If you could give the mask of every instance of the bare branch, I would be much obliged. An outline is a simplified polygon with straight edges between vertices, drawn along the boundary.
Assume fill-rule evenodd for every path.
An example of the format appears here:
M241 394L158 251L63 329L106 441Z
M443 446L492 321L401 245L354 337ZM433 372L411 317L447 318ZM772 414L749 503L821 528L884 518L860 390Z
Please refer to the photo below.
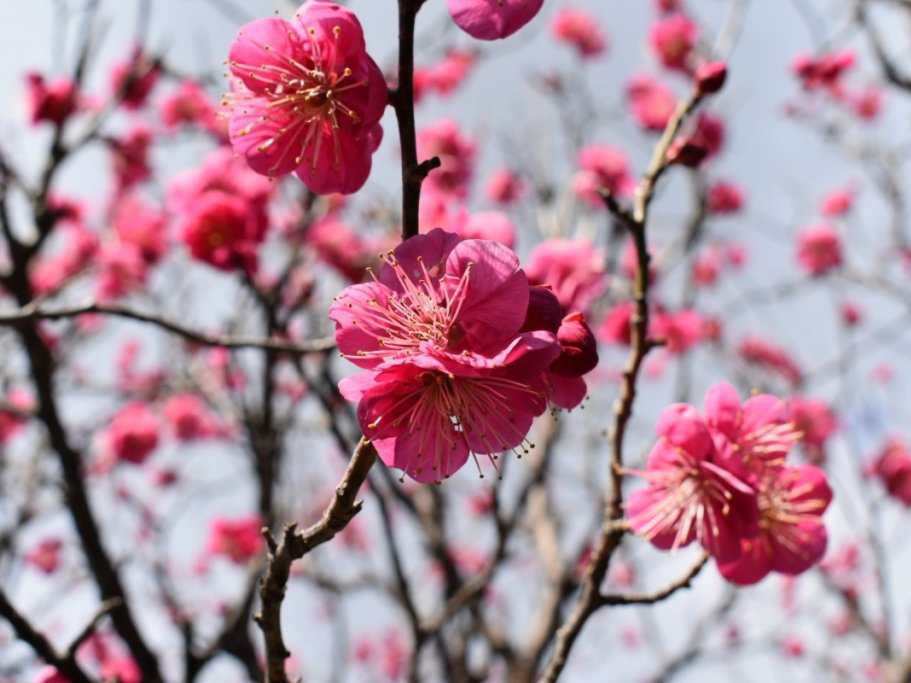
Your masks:
M652 593L626 594L601 594L596 601L598 606L619 605L652 604L663 601L681 589L690 587L692 582L706 564L709 558L708 553L704 553L699 561L691 567L686 574L662 588Z

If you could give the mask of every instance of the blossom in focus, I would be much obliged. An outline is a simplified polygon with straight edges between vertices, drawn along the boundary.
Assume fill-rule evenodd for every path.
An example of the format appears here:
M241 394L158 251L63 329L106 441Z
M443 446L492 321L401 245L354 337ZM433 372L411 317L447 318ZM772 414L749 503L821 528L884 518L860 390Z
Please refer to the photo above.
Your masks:
M588 58L600 55L606 48L606 38L598 26L594 17L589 11L573 8L565 8L560 10L551 22L551 32L555 39L575 48L581 57Z
M112 419L106 435L108 446L113 456L117 461L126 462L139 465L143 463L157 446L160 428L159 420L145 403L135 402L128 404L117 413Z
M664 17L655 22L651 29L649 38L652 49L663 65L668 68L685 70L687 66L698 36L698 30L696 24L686 16L678 13Z
M462 466L471 454L489 456L522 446L533 419L547 408L545 372L561 351L552 330L521 331L531 295L528 280L512 250L490 240L464 239L438 229L405 241L385 257L381 272L372 282L347 287L335 300L328 314L335 321L337 342L341 353L353 363L369 371L344 379L338 387L346 398L358 401L358 420L386 464L421 482L441 481Z
M696 539L719 563L736 560L741 554L741 539L755 536L758 513L755 489L716 462L717 452L707 424L693 407L683 404L674 404L665 409L659 417L656 429L660 438L651 450L645 471L636 473L648 480L648 487L632 492L627 501L627 518L631 529L661 549L673 549L687 545Z
M388 100L386 82L372 58L368 55L361 25L352 11L326 0L309 0L300 7L291 21L269 17L243 25L230 49L228 62L231 73L233 93L228 97L230 141L234 149L258 173L272 177L294 172L311 190L319 194L356 192L367 181L374 152L382 139L380 120Z
M513 34L534 18L543 5L544 0L447 0L448 9L455 23L464 31L476 39L485 40L493 40L505 38Z
M805 229L800 232L797 239L797 260L801 267L809 274L815 276L823 275L842 264L842 256L840 239L836 230L830 224L820 224Z
M603 292L606 282L604 256L588 238L580 237L574 239L556 238L547 239L537 244L529 256L526 267L529 279L534 284L549 285L565 310L586 312L594 301Z
M60 78L50 82L46 82L41 74L35 72L31 72L26 75L27 97L30 121L33 125L45 120L59 126L78 109L78 94L74 83L68 78Z
M589 145L581 150L577 158L579 169L572 181L572 186L576 194L594 207L600 208L604 205L599 193L607 191L615 195L624 195L631 191L633 182L629 174L626 156L622 151L608 145Z
M753 538L743 540L742 555L735 561L719 563L719 570L726 579L738 584L754 584L773 571L789 575L800 574L821 560L827 547L828 535L822 517L832 498L832 492L822 471L810 464L768 471L757 486L760 515L760 533Z
M441 163L440 167L431 171L425 181L425 186L434 191L459 198L466 198L474 169L475 145L460 129L455 121L448 119L441 119L419 131L416 138L418 153L421 158L439 157Z
M257 514L233 519L219 516L213 519L210 524L208 540L206 546L206 553L210 556L222 556L237 564L242 564L259 555L263 547L262 526L262 520Z

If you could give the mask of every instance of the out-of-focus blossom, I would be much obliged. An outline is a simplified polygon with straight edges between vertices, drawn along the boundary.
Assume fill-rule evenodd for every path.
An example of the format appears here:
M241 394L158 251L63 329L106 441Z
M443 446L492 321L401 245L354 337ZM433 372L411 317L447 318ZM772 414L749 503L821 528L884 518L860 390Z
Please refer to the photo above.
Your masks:
M575 239L553 238L540 242L533 250L527 259L526 270L531 283L550 286L564 310L586 312L594 301L603 291L606 284L604 257L587 238L580 237Z
M684 14L676 13L662 18L655 22L650 31L650 44L653 51L663 65L668 68L686 70L698 36L698 30L696 24Z
M513 203L524 196L527 190L526 184L518 174L511 170L506 168L502 168L493 172L488 179L485 188L485 193L488 199L501 204L508 205Z
M896 437L891 437L882 446L873 464L873 472L877 475L889 494L907 506L911 506L911 452L904 441Z
M820 464L826 460L825 447L828 440L838 428L838 420L827 403L821 400L795 396L789 402L791 414L791 418L800 434L800 442L809 461L814 464Z
M584 58L589 58L599 55L605 50L607 42L593 15L585 10L574 8L562 8L551 21L551 32L555 39L575 48L579 55Z
M664 340L664 347L670 354L681 354L693 348L702 338L703 322L702 316L696 311L691 309L685 309L675 312L658 312L652 316L650 336Z
M627 96L633 116L644 129L651 131L659 132L664 130L676 107L676 99L672 90L648 74L640 74L632 79L627 87Z
M61 565L61 553L63 546L62 538L52 537L43 540L37 543L28 550L24 557L26 563L44 573L49 575L55 573Z
M121 243L133 246L137 249L145 262L150 265L157 263L164 255L167 248L165 225L166 221L164 211L151 205L137 194L129 193L119 199L113 213L113 223L114 231Z
M419 102L427 93L433 92L443 95L448 95L454 92L465 80L471 71L477 59L476 53L470 51L455 49L451 49L439 63L430 66L422 67L416 67L414 71L414 92L415 102Z
M603 318L596 331L597 338L604 343L629 346L631 340L631 325L633 310L632 302L628 300L623 300L612 307Z
M124 107L131 110L136 110L143 107L157 82L161 71L159 64L143 53L141 49L136 47L130 60L115 63L110 72L111 89L114 97L119 97Z
M840 238L834 227L828 224L820 224L803 229L797 237L797 258L800 265L806 272L813 276L819 276L831 271L842 264L842 255Z
M799 366L786 350L762 338L749 334L742 339L737 349L738 353L743 360L777 373L792 385L797 386L803 382L803 374Z
M172 130L183 125L196 126L221 137L227 133L217 114L216 105L212 102L201 85L193 80L183 80L175 92L163 98L159 105L159 113L161 120L165 127Z
M494 2L487 0L447 0L448 9L455 23L464 31L476 39L485 40L493 40L505 38L513 34L533 19L543 5L544 0L498 0Z
M854 203L854 197L855 191L854 186L849 186L831 191L824 196L820 209L822 214L827 217L840 216L844 215L851 211Z
M442 193L460 198L466 198L474 168L475 144L460 129L456 123L449 119L443 119L421 129L417 135L417 146L421 158L439 157L441 163L440 167L431 171L426 180L426 185Z
M74 83L69 78L63 77L50 82L45 81L41 73L31 72L26 75L27 98L30 122L36 124L46 120L60 127L78 108L78 94Z
M134 402L128 404L117 413L112 419L106 435L108 445L114 458L118 461L141 465L157 447L159 438L160 424L158 419L146 403Z
M599 208L604 205L599 193L606 191L616 195L624 195L631 191L633 183L629 173L626 155L620 150L612 146L599 144L586 146L579 153L577 161L580 170L573 177L572 186L576 194L594 207Z
M822 54L815 57L804 55L798 56L794 61L792 67L794 72L801 80L805 90L810 91L821 89L825 89L832 94L840 97L844 92L841 78L855 63L856 59L855 55L850 49Z
M709 188L707 195L707 208L710 213L715 214L730 214L739 212L743 207L745 201L742 187L726 181L720 180L713 183Z
M214 418L202 398L194 394L178 394L169 398L162 407L162 411L165 422L169 424L177 439L184 441L189 441L206 438L217 434L219 430Z
M259 555L263 548L262 521L258 514L231 519L219 516L211 520L206 548L207 555L214 557L220 556L228 559L235 564L244 564Z
M331 217L327 217L316 222L307 230L306 241L316 252L321 259L352 282L359 282L363 277L366 269L373 261L374 257L365 241L347 224Z
M861 323L863 319L863 310L860 305L852 301L846 301L841 303L840 310L841 320L845 326L851 328L855 327Z
M694 76L697 92L702 95L715 94L721 90L727 78L727 64L721 61L704 62L696 68Z

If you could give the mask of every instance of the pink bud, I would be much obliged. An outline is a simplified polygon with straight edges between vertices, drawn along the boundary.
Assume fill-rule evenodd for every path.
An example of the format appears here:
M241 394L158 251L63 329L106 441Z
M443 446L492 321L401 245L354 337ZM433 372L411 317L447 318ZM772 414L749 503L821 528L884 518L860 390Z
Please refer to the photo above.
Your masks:
M714 61L701 64L697 67L695 74L695 80L697 91L700 95L714 94L720 91L726 81L727 75L727 67L725 63L721 61Z

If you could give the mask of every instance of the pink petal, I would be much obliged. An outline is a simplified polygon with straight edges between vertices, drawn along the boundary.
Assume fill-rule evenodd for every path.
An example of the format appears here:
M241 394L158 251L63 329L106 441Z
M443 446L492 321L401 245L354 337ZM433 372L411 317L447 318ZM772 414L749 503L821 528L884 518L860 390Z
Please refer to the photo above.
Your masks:
M244 85L255 93L261 93L267 88L271 89L282 83L281 74L286 73L288 65L288 56L298 54L301 49L298 35L287 21L277 18L263 18L244 25L240 30L230 48L228 62L232 74L243 81Z

